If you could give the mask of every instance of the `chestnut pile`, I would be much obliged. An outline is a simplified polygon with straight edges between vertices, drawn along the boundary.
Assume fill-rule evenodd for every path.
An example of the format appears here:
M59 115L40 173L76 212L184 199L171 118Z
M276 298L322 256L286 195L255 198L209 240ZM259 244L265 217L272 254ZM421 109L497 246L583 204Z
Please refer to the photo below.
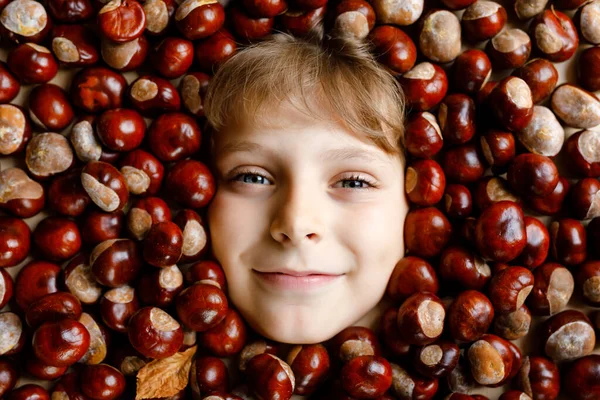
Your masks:
M600 313L587 311L600 305L600 130L600 100L592 93L600 89L600 48L588 46L576 57L580 43L600 44L600 0L514 0L509 8L488 0L441 0L440 4L424 4L424 0L244 0L224 6L215 0L0 0L0 31L7 62L0 62L0 152L11 165L0 172L0 379L0 398L9 400L254 399L288 399L294 394L319 399L413 399L480 400L488 398L474 393L502 387L501 400L551 399L600 400L600 355L594 354ZM349 327L324 344L285 345L267 340L251 331L227 298L227 283L221 266L212 258L205 212L216 186L206 161L209 130L203 114L203 97L213 72L244 43L254 42L279 29L302 37L317 22L338 34L372 41L376 59L398 77L409 106L405 139L407 152L406 193L412 207L405 224L406 257L396 265L385 294L395 304L382 315L379 332L363 327ZM578 80L560 85L556 64L567 60L576 66ZM68 90L49 82L68 71ZM534 344L525 350L524 338Z

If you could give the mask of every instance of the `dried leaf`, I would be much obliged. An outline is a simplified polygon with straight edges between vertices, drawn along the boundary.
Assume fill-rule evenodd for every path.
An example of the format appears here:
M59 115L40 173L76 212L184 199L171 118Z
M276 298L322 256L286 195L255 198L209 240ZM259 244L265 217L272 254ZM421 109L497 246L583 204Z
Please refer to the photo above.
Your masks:
M139 370L137 374L137 381L136 400L166 397L174 396L188 385L189 377L189 373L193 358L197 350L197 346L193 346L185 351L177 353L169 357L152 361Z

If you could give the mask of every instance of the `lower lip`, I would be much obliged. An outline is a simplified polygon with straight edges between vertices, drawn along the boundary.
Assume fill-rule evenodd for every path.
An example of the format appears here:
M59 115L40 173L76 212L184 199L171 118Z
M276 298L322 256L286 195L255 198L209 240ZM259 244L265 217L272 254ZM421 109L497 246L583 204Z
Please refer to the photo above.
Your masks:
M293 290L308 290L324 286L342 277L344 275L318 275L296 276L274 273L265 273L254 271L260 278L269 283L282 289Z

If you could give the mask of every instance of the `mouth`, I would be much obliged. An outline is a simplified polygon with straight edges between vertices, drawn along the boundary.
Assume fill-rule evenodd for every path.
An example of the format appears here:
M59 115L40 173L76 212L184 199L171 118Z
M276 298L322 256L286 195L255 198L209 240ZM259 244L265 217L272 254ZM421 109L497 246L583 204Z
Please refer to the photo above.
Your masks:
M286 275L295 277L318 276L333 276L331 277L343 275L345 274L341 273L332 273L312 270L306 271L299 271L284 269L269 271L264 271L252 270L255 272L262 274L273 274Z
M304 271L300 272L296 271L284 271L264 272L253 270L254 273L264 282L279 289L284 289L290 291L307 291L322 287L340 279L345 274L330 274L317 271Z

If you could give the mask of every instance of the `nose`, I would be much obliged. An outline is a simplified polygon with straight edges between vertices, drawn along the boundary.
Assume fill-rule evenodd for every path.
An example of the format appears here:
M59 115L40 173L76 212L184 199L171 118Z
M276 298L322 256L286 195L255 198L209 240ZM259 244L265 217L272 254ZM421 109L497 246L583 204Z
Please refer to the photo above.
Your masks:
M285 192L280 199L273 217L271 228L271 234L274 239L286 246L298 246L309 240L315 243L319 242L322 236L322 217L324 213L323 205L320 202L314 188L309 185L303 186L290 184Z

